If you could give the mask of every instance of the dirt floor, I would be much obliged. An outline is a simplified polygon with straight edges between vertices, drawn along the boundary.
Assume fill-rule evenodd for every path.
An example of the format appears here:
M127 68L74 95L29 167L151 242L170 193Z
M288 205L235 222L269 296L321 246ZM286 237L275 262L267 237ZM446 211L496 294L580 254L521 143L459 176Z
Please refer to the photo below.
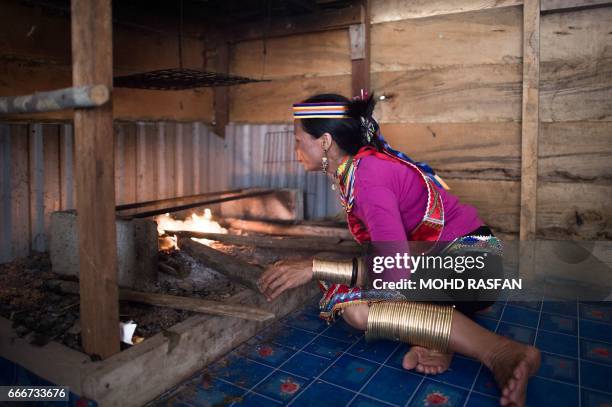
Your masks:
M13 327L19 336L27 338L32 344L42 346L50 341L55 340L71 348L82 352L80 337L79 310L79 296L56 292L48 281L58 279L70 280L70 277L59 275L53 272L48 254L42 253L0 265L0 315L12 321ZM246 288L232 282L217 272L199 263L182 251L171 254L190 266L190 274L184 279L158 272L158 281L146 290L151 292L221 301ZM183 321L194 314L193 312L134 303L120 302L120 320L124 322L131 320L138 324L134 335L145 339ZM214 243L214 248L252 263L265 266L281 259L294 258L301 258L304 254L250 247L243 247ZM132 346L122 343L122 349Z

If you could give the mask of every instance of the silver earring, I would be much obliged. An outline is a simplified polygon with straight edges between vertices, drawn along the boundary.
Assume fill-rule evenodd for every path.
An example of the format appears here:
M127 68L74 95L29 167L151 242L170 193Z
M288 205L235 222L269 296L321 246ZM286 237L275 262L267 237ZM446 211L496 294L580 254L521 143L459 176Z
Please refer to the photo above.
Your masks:
M324 154L322 158L322 172L325 174L327 174L327 169L329 164L328 162L327 151L329 150L325 149L324 150Z

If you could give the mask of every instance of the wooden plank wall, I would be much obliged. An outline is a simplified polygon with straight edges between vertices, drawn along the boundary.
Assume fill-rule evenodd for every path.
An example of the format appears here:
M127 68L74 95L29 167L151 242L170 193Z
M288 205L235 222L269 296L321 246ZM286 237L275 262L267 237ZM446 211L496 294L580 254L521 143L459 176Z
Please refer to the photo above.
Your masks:
M539 235L558 238L612 239L612 121L612 6L601 8L542 15L540 33L540 126L537 228Z
M56 89L71 86L71 47L69 14L60 9L51 9L16 0L0 1L0 26L2 30L0 41L0 96L22 95L39 91ZM213 91L208 88L180 91L162 91L116 88L113 94L113 112L115 118L125 120L172 120L213 122ZM179 67L177 47L176 21L150 23L154 29L116 24L113 31L114 75L122 75L159 69ZM191 27L186 25L186 34L183 40L183 63L186 68L201 69L206 63L202 40L188 35ZM71 120L72 111L61 111L48 113L14 116L13 120Z
M74 209L76 201L74 191L74 139L71 123L50 124L46 123L12 124L0 123L0 263L24 256L33 251L44 251L48 249L50 215L52 211ZM115 122L115 188L117 204L122 204L223 190L231 187L226 168L226 143L201 122Z
M505 237L518 238L520 206L523 10L522 1L423 1L371 0L371 54L372 88L376 93L391 96L377 106L376 116L388 141L417 160L428 161L447 181L455 194L465 202L476 206L484 220ZM612 183L612 136L610 118L612 114L611 7L541 15L540 125L538 173L537 236L542 237L569 238L612 238L612 210L609 205ZM231 72L272 80L266 83L244 85L231 89L230 121L246 123L285 123L290 121L290 104L318 92L337 92L347 95L350 87L350 59L348 32L344 30L237 43L231 51Z

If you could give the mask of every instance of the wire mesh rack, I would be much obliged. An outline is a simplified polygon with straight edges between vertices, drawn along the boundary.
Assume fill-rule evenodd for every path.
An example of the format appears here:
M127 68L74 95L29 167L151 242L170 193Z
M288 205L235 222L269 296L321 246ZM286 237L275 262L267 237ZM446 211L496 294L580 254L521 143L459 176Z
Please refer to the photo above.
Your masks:
M180 90L207 87L228 86L263 81L244 77L197 70L184 68L173 68L139 73L116 77L114 79L114 87L134 88L158 90Z

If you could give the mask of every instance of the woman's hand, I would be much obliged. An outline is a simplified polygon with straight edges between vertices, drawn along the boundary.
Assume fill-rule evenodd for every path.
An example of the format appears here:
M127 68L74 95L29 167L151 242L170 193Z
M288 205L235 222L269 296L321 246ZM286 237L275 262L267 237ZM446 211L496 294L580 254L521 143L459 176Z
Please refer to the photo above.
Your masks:
M277 297L287 289L294 288L305 284L312 280L313 273L312 270L312 260L298 260L292 261L286 260L282 260L275 263L274 265L267 268L258 281L258 285L260 290L267 300L271 301Z

